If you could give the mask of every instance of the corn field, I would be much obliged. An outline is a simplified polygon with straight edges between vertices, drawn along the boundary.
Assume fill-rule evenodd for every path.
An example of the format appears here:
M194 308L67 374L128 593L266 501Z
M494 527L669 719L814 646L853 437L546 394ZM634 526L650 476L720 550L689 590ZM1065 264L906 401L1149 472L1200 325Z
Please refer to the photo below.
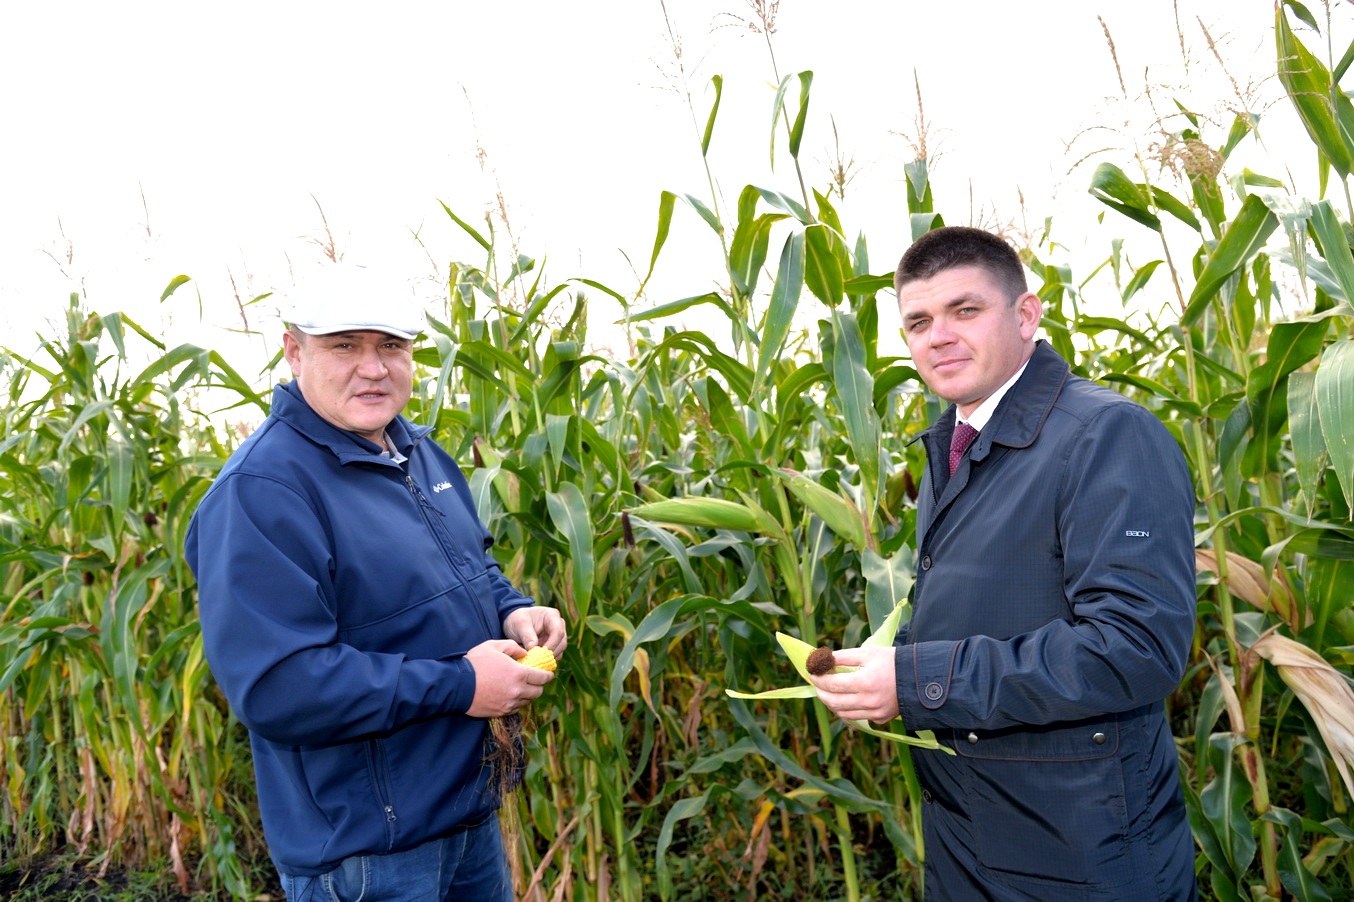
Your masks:
M941 412L906 358L880 353L880 304L893 304L891 273L901 248L870 248L841 221L829 185L814 191L799 164L813 73L779 77L772 112L780 187L746 185L730 205L720 194L661 194L648 272L660 261L675 217L696 216L724 257L716 291L653 306L587 278L551 285L529 256L506 257L490 220L478 226L448 209L474 262L452 262L420 350L410 415L463 464L505 573L526 592L565 613L572 639L556 680L535 708L528 774L509 804L519 823L511 856L518 897L527 900L920 899L924 854L911 756L933 753L846 728L813 699L745 700L726 694L792 685L797 677L775 634L851 647L878 629L911 588L915 489L925 460L910 440ZM1280 2L1275 17L1275 74L1306 130L1322 196L1297 197L1277 173L1227 173L1228 155L1260 134L1259 117L1242 112L1222 131L1182 107L1171 126L1181 168L1134 156L1099 163L1087 185L1117 235L1092 273L1074 273L1045 229L1021 248L1045 311L1043 333L1079 374L1110 384L1155 412L1186 452L1197 491L1198 618L1191 667L1169 703L1204 897L1226 900L1354 898L1354 690L1354 306L1354 105L1339 86L1354 53L1326 51L1328 25L1297 2ZM125 315L95 313L72 295L64 334L49 336L37 354L0 353L5 390L0 466L0 852L7 868L62 850L102 868L158 867L182 894L251 899L265 854L254 804L247 736L214 684L203 657L192 577L181 556L188 516L242 435L226 424L263 418L269 378L243 374L211 349L166 344ZM591 352L587 299L600 292L623 306L628 354ZM905 167L913 237L945 221L924 155ZM721 138L716 76L693 153ZM672 325L696 307L720 328L700 331Z

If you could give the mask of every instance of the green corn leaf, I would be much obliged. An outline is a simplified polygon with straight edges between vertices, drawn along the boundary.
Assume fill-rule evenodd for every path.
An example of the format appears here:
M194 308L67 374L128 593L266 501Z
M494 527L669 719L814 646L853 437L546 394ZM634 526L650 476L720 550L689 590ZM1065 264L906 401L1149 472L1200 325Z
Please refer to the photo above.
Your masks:
M861 474L862 497L872 512L877 503L881 462L880 419L873 405L873 378L866 367L864 342L854 315L833 310L832 317L833 352L831 362L832 384L840 403L848 438Z
M799 109L790 133L789 147L792 157L797 160L800 152L809 105L813 73L807 70L799 74L800 88L800 102Z
M191 280L190 277L181 274L176 276L171 280L163 291L160 297L160 301L163 302L173 295L177 289Z
M108 455L108 497L112 510L111 522L114 530L120 532L124 527L135 475L135 464L132 450L126 442L116 436L109 440L106 451Z
M776 699L799 698L816 698L817 694L816 688L811 685L796 686L753 693L743 692L731 689L724 689L727 695L734 698L747 699Z
M1309 515L1315 503L1318 482L1326 457L1326 450L1315 393L1316 374L1309 372L1294 372L1289 376L1287 401L1289 430L1293 449L1295 469Z
M893 289L893 273L878 275L857 275L847 279L843 285L848 294L865 296L872 295L881 290Z
M767 257L772 228L774 224L787 218L785 214L773 214L769 213L746 220L739 220L730 249L730 274L736 289L744 296L750 296L754 292ZM782 254L782 266L785 261Z
M908 162L904 165L907 187L907 208L912 217L913 228L912 235L913 241L928 229L929 225L918 232L916 226L921 217L934 215L933 199L929 179L929 168L927 158L921 157Z
M1332 81L1330 72L1294 35L1284 11L1286 6L1296 11L1300 8L1295 3L1275 3L1275 30L1277 47L1278 77L1309 135L1323 158L1344 178L1354 172L1354 158L1346 124L1354 115L1349 99Z
M1151 211L1147 195L1117 167L1110 163L1102 163L1096 168L1091 180L1090 193L1104 204L1130 218L1158 232L1162 229L1159 217Z
M716 234L723 235L723 227L717 215L699 198L690 194L684 194L680 197L698 213L698 214Z
M914 579L911 555L903 550L886 559L872 549L865 549L861 557L862 573L866 580L866 606L873 632L862 644L886 646L892 645L909 605L908 598Z
M797 308L805 277L805 236L803 232L796 232L788 237L783 248L769 308L762 328L762 340L754 382L754 390L762 385L778 360Z
M1291 810L1274 805L1261 818L1281 826L1281 845L1278 866L1281 879L1285 887L1297 902L1331 902L1333 896L1314 876L1304 862L1303 842L1304 819Z
M807 225L813 222L808 212L801 203L788 196L774 190L759 188L754 188L764 200L770 205L788 214L802 224Z
M567 288L567 283L562 283L542 294L537 294L534 290L528 295L535 298L523 313L517 326L513 331L508 340L508 345L513 346L524 340L528 340L532 330L539 327L542 317L549 307L554 298ZM626 301L621 299L622 308L625 309Z
M1329 322L1324 317L1277 324L1270 333L1265 362L1251 371L1247 380L1246 394L1251 416L1252 435L1262 446L1268 459L1274 459L1287 417L1288 378L1291 373L1315 359L1321 352Z
M703 157L707 156L722 96L723 77L716 73L711 79L711 83L714 87L715 93L715 98L708 116L706 126L702 135L701 144L701 152Z
M778 88L773 102L771 120L770 164L774 172L774 166L776 133L782 113L785 107L787 93L792 81L797 78L800 86L800 104L795 123L791 126L789 143L791 156L797 160L803 135L809 100L809 94L813 76L811 70L799 73L790 73L783 78Z
M1241 210L1224 233L1222 238L1206 262L1181 318L1182 326L1192 325L1201 315L1226 280L1251 261L1260 251L1268 238L1279 225L1279 220L1259 196L1251 195L1245 199Z
M805 248L804 281L815 296L829 307L836 307L841 301L845 291L844 284L849 271L849 256L841 238L826 225L814 224L805 229Z
M1310 223L1320 243L1329 271L1339 286L1338 296L1354 303L1354 261L1344 229L1329 201L1322 201L1312 206Z
M476 230L466 222L459 217L443 202L439 200L439 203L450 218L468 234L487 252L492 253L492 245Z
M659 305L650 309L630 313L626 318L631 322L639 322L659 319L679 313L696 306L703 304L712 304L732 318L732 311L727 305L726 301L718 294L714 292L685 298Z
M1250 785L1236 760L1236 748L1247 740L1243 737L1230 733L1214 734L1210 741L1209 758L1214 767L1214 778L1200 792L1200 811L1208 823L1208 831L1217 841L1215 852L1221 856L1221 862L1213 858L1215 866L1221 863L1228 873L1239 875L1245 873L1254 857L1257 847L1246 808L1252 797Z
M586 618L590 609L595 576L594 537L591 517L587 502L580 488L573 481L562 484L557 492L547 493L546 499L550 516L556 527L566 538L569 546L574 600L581 618Z
M587 285L601 291L619 303L624 308L628 303L627 299L618 292L602 283L588 278L579 278L571 278L569 281Z
M679 821L695 817L703 812L710 794L726 791L722 786L717 786L696 797L679 799L669 808L659 832L655 853L656 859L655 864L659 887L660 898L666 900L672 897L674 888L666 857L668 849L671 844L675 827Z
M1315 392L1322 433L1332 466L1343 490L1347 505L1354 507L1354 425L1354 370L1354 340L1342 340L1325 347L1315 378Z

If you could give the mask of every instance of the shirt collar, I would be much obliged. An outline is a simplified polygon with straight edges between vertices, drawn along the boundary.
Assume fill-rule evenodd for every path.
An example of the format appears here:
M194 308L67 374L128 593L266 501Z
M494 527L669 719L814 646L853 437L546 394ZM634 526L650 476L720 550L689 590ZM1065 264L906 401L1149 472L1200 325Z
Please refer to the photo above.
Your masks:
M1011 388L1024 372L1028 364L1028 360L1000 387L974 410L972 414L966 418L960 415L956 406L956 425L961 422L966 422L976 430L980 431L986 426L1006 392Z

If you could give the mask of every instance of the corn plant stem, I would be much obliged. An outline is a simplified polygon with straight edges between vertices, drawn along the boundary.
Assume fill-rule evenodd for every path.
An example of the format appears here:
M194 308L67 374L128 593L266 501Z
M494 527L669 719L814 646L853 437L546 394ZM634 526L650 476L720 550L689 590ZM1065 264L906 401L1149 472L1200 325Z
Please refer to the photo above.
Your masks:
M1233 599L1228 588L1227 539L1223 529L1214 529L1213 537L1218 579L1215 594L1228 648L1229 658L1236 676L1236 689L1244 710L1258 707L1260 693L1257 687L1253 698L1242 680L1236 632ZM1191 431L1196 468L1201 483L1200 490L1210 526L1216 526L1222 519L1213 482L1213 460L1204 441L1205 421L1200 420ZM1272 822L1262 821L1261 855L1265 886L1272 892L1280 885L1277 866L1277 835ZM1185 353L1187 379L1191 400L1200 404L1199 383L1191 328L1181 325L1182 343ZM1257 814L1262 814L1269 809L1268 786L1261 755L1256 755L1257 764L1252 782L1253 798ZM1187 307L1176 269L1163 233L1158 232L1181 310ZM1247 717L1247 731L1259 729L1258 709L1255 717Z
M841 803L834 800L833 804L836 822L836 829L848 902L859 902L860 896L851 830L849 819L849 813ZM832 728L827 709L822 703L815 701L814 708L823 750L828 766L828 775L830 780L835 781L842 777L842 771L832 747Z
M813 219L809 196L803 177L797 156L794 154L795 173L804 203L804 207L811 220ZM770 29L764 21L762 31L766 43L776 85L780 85L781 81L772 45ZM782 104L781 112L788 136L792 133L792 127L787 112Z
M800 637L804 641L814 645L818 632L817 615L810 596L812 583L811 574L812 563L806 554L799 564L797 592L800 596L795 605ZM848 902L859 902L859 890L848 813L840 802L834 801L838 838ZM815 700L814 709L824 759L828 764L829 777L835 781L842 776L840 766L833 752L832 727L826 706ZM795 556L789 547L789 538L777 546L777 557L781 559L782 571L787 574L795 572ZM776 496L779 506L782 526L791 522L792 517L785 491L777 491ZM795 534L788 528L783 531L787 537Z
M848 812L840 802L833 800L843 875L846 886L848 902L859 902L859 888ZM834 781L843 777L833 746L832 726L828 710L822 703L815 700L814 711L822 747L822 753L827 763L829 778ZM813 642L817 634L816 612L810 607L808 596L810 580L802 579L803 602L797 606L800 612L800 634L804 641Z
M908 811L917 853L917 862L920 874L924 874L925 850L923 841L921 788L917 777L910 747L901 744L896 750L900 768L902 769L908 798Z
M588 820L586 832L586 870L590 886L597 887L601 882L601 839L603 828L601 823L600 794L595 792L591 796L591 816ZM586 781L585 785L595 787L599 785L598 765L593 761L588 761L585 770Z
M1278 832L1274 828L1274 821L1261 820L1261 861L1262 873L1265 877L1265 889L1274 899L1281 898L1282 883L1278 874ZM1255 810L1255 817L1262 818L1270 811L1269 779L1265 772L1265 759L1257 741L1241 748L1251 761L1255 776L1251 778L1252 804ZM1251 768L1247 768L1247 773L1251 773Z
M74 810L74 805L69 793L71 782L67 771L66 746L63 721L63 713L66 709L62 703L57 680L51 680L49 686L52 698L51 709L53 713L51 720L53 735L52 745L55 751L56 773L60 810Z

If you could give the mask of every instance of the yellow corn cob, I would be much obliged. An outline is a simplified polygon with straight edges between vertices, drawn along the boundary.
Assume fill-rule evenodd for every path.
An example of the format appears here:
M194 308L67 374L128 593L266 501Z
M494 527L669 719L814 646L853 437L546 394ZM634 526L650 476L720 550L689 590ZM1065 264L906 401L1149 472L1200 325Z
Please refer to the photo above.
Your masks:
M528 651L524 657L519 659L519 663L539 669L552 672L556 671L557 667L555 657L552 651L547 646L536 646Z

